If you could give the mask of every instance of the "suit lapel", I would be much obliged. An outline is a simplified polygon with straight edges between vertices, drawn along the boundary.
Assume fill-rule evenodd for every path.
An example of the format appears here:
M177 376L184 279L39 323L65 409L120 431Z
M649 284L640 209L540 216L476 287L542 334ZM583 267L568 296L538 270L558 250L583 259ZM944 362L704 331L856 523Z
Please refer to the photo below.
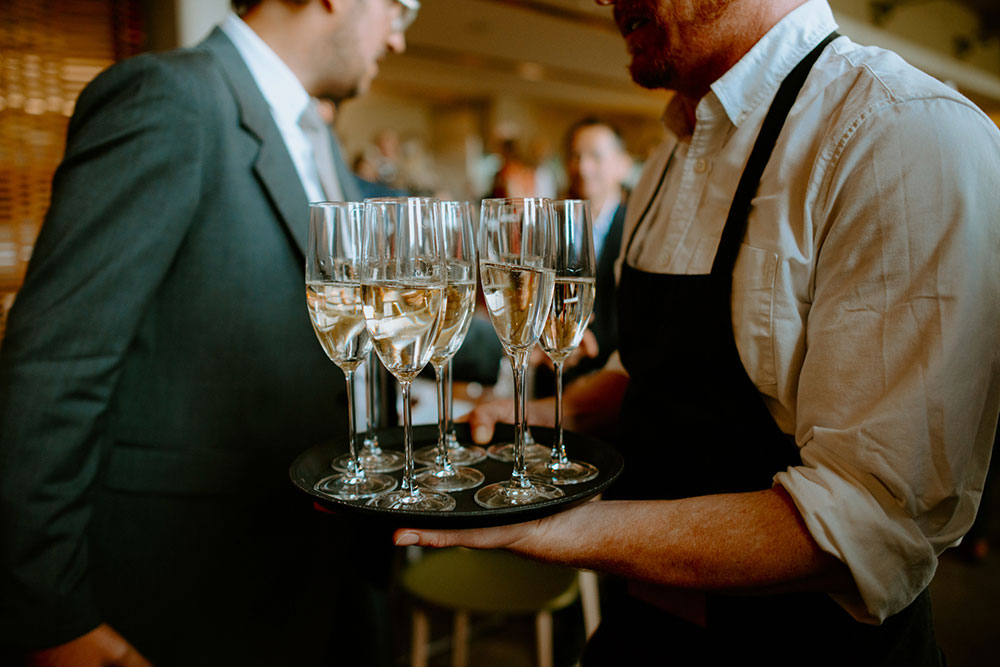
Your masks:
M307 242L308 199L283 140L274 122L267 104L239 53L222 31L217 28L201 45L217 58L230 83L240 114L241 126L259 142L260 148L252 168L300 252L304 258Z

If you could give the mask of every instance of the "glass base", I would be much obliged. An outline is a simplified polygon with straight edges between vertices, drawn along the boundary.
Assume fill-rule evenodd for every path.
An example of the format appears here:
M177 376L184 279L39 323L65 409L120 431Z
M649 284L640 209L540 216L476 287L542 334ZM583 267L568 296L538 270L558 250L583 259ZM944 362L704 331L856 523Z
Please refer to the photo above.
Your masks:
M474 488L482 484L484 480L484 474L478 470L468 467L453 465L450 470L433 466L416 471L415 480L422 486L435 491L446 492L454 492Z
M539 482L531 482L527 487L510 480L486 486L477 491L474 497L476 503L485 508L494 508L518 506L530 504L562 497L566 494L555 486Z
M527 465L527 474L533 478L557 485L571 485L589 481L597 477L599 472L596 467L586 462L567 459L553 463L550 457L550 460L534 462Z
M467 446L458 445L452 446L449 439L449 448L448 452L450 461L455 465L462 465L467 466L474 465L481 462L486 459L487 455L486 451L482 448L477 446ZM419 464L427 466L433 466L436 460L437 454L437 445L429 445L421 448L414 451L414 461Z
M491 445L486 451L488 457L502 462L509 463L513 462L513 455L514 443L499 444ZM536 443L526 444L524 451L525 461L537 461L549 459L551 452L550 448Z
M403 453L391 450L375 449L366 446L359 453L359 458L363 469L367 472L383 473L401 470L404 466L405 461ZM342 472L348 472L351 459L350 454L345 454L334 458L330 465L333 469Z
M368 501L367 505L378 508L414 511L452 511L456 505L456 500L449 495L418 488L412 491L402 489L377 496Z
M346 474L339 474L326 477L317 482L313 489L319 492L339 500L352 501L367 499L395 489L398 483L393 477L382 474L367 473L364 477L358 477Z

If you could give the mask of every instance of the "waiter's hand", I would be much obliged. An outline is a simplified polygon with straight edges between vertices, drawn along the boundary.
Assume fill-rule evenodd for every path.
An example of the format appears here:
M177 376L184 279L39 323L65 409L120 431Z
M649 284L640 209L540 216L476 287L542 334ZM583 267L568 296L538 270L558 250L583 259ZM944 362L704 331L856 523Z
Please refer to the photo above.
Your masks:
M469 422L473 440L478 444L488 444L492 439L496 422L514 423L514 404L513 399L505 398L485 402L480 404L471 412L456 419L457 422ZM527 402L526 408L528 425L554 426L554 397Z
M445 530L400 528L393 533L393 541L396 546L416 545L435 548L460 546L477 549L513 549L521 541L531 536L533 532L538 530L539 520L529 522L504 526L476 529Z
M586 358L593 358L597 356L599 352L599 345L596 336L588 327L585 331L581 342L569 357L563 362L563 369L567 370L574 367ZM542 349L540 345L536 345L530 356L529 363L533 365L543 364L551 370L555 369L552 361L549 357Z
M558 560L562 553L561 545L573 540L579 535L584 526L595 521L594 509L604 503L594 500L554 515L523 523L485 528L449 530L400 528L393 533L393 541L396 546L416 545L435 548L460 546L477 549L504 549L540 560L551 561Z
M107 624L102 624L93 630L64 644L30 653L27 657L26 664L32 667L150 667L151 663L145 658L126 640Z

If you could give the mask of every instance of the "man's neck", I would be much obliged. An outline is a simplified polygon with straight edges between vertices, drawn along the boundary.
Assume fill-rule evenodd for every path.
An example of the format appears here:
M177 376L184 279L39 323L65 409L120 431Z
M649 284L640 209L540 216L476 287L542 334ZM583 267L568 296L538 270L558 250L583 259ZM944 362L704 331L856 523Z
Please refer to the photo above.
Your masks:
M699 102L710 90L712 84L720 78L745 56L761 38L789 13L808 0L742 0L731 4L729 10L720 15L713 25L706 28L704 40L698 43L704 55L692 62L690 71L678 77L676 92L681 100L681 105L690 130L694 129L696 121L696 109Z
M304 16L305 7L279 2L262 2L241 18L271 49L288 67L312 96L313 83L309 60L301 56L309 50L301 48L308 40L308 21L299 20Z

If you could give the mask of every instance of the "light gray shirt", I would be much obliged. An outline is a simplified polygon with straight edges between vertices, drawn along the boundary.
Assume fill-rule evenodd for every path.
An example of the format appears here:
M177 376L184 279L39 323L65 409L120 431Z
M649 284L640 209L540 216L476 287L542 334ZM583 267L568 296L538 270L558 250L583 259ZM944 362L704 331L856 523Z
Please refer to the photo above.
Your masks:
M733 275L732 316L739 355L781 430L795 437L804 463L777 474L774 480L790 493L819 547L848 564L861 595L837 598L857 619L876 623L905 607L930 582L940 553L970 528L981 496L1000 405L1000 199L1000 130L968 100L885 50L859 46L843 36L831 43L817 61L796 101L762 177ZM651 197L653 202L627 258L630 265L655 273L708 274L739 178L773 96L785 75L837 25L825 0L812 0L790 13L714 85L696 108L696 129L688 132L674 101L665 112L669 136L649 161L631 199L624 233L625 245ZM671 152L675 155L662 189L653 192Z

